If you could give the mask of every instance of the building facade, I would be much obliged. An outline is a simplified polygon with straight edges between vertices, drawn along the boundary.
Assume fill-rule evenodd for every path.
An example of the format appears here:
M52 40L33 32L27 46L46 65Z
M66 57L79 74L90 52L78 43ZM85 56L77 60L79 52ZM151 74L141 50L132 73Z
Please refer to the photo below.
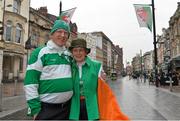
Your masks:
M154 51L150 51L145 53L144 53L143 57L144 63L144 70L147 74L148 73L152 72L153 68L153 55Z
M94 37L91 33L82 33L78 35L78 38L82 38L86 40L87 44L87 47L91 49L91 52L87 55L89 56L93 59L96 60L96 43L97 39L95 35Z
M108 66L107 56L108 58L107 53L107 41L111 41L110 40L103 32L92 32L91 34L98 37L100 40L101 38L102 43L98 43L103 45L99 45L102 46L102 50L103 60L103 68L106 73L108 73L108 68L107 64ZM98 47L97 51L100 51L101 47L100 50ZM99 55L99 52L98 53Z
M96 60L100 61L103 65L103 56L102 43L102 37L100 36L96 36L97 40L96 38L97 42L96 40Z
M140 75L141 71L141 58L140 54L138 54L132 59L132 63L133 73L139 73Z
M176 10L174 14L170 19L169 23L170 43L170 49L171 61L170 59L171 66L171 70L175 70L179 72L180 74L180 2L178 2L178 5Z
M2 38L3 42L3 63L2 70L3 74L2 78L3 82L10 81L14 79L15 78L23 79L25 71L27 59L25 47L26 40L28 39L28 35L29 23L28 25L29 17L29 12L30 0L5 0L3 9L4 11L3 15L4 33Z
M51 28L53 25L53 21L52 21L42 14L40 13L36 10L32 8L30 8L30 13L29 28L29 36L31 49L36 48L42 46L44 46L46 44L49 39L49 35Z
M115 61L115 66L117 74L119 75L123 73L123 67L124 69L123 62L123 48L120 48L119 45L116 45L115 48L115 59L114 63Z

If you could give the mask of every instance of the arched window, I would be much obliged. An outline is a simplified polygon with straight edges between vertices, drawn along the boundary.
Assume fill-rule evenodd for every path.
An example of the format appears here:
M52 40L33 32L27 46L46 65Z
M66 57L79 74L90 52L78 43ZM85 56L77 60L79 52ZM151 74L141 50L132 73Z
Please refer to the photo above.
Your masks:
M12 41L12 21L8 20L6 24L5 31L5 41Z
M15 42L17 43L21 43L22 37L22 28L21 24L18 23L16 26Z
M13 12L17 13L21 13L20 12L21 1L19 0L14 0L13 5Z

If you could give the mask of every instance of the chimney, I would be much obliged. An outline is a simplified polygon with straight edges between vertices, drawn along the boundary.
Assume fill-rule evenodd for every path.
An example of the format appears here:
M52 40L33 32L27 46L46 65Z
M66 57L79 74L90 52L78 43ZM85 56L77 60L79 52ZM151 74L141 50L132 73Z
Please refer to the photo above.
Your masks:
M47 6L43 6L45 7L40 7L38 10L38 12L44 15L45 16L47 16L48 10L47 11Z

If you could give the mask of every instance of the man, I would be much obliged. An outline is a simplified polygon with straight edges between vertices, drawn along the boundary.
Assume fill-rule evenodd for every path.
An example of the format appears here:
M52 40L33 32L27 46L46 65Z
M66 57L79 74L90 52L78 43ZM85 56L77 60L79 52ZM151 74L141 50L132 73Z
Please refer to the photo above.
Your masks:
M26 97L26 98L28 105L28 115L33 116L35 120L53 120L62 119L66 120L69 116L70 100L73 94L73 85L71 76L70 57L69 58L70 53L66 50L65 45L69 37L70 33L70 29L69 25L65 22L61 20L56 20L50 32L51 36L50 35L51 40L49 40L46 46L35 49L32 53L29 61L28 64L27 70L24 82L24 86Z

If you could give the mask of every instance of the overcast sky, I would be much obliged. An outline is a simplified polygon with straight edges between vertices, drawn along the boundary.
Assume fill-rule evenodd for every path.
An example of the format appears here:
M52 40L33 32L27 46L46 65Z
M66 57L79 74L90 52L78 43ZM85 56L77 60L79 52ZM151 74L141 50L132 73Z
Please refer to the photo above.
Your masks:
M123 48L124 56L124 61L131 61L134 56L139 53L141 48L143 54L148 51L153 50L153 40L152 33L146 28L140 28L137 20L133 4L151 4L151 0L62 0L62 11L72 8L77 7L72 18L72 22L74 22L77 24L79 32L84 32L103 31L115 45L118 45ZM180 0L154 0L155 6L156 30L156 34L162 35L162 28L166 28L169 27L169 22L170 18L174 13L177 8L177 2ZM54 15L59 15L59 4L60 0L31 0L31 7L35 8L39 8L41 6L47 6L48 12Z

